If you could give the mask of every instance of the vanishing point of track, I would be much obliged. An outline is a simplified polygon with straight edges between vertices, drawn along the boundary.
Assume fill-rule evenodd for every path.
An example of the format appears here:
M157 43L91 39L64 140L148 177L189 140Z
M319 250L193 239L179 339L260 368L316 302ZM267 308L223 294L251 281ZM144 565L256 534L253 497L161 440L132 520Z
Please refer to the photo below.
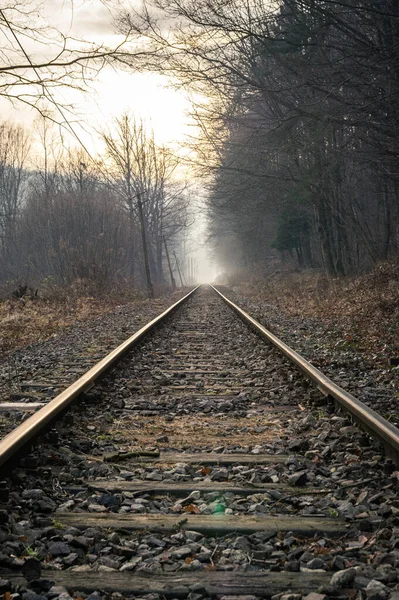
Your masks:
M375 581L381 586L396 583L378 572L364 576L344 554L360 549L397 514L380 508L386 503L372 493L375 485L387 487L386 497L394 499L390 475L394 469L367 435L352 425L347 415L384 447L386 457L398 462L399 430L335 384L232 303L215 288L197 288L125 342L61 394L29 418L0 442L0 464L9 478L0 487L5 527L12 531L10 540L5 533L1 541L14 547L18 519L26 524L26 540L32 540L34 568L0 558L0 575L14 585L27 585L39 577L44 559L45 578L72 591L115 593L139 597L148 594L197 600L208 597L235 596L270 597L285 593L299 599L318 591L320 598L362 590ZM23 466L17 466L17 457L34 445ZM334 404L345 410L346 415L331 416ZM308 377L317 384L309 387ZM248 331L248 324L259 336Z

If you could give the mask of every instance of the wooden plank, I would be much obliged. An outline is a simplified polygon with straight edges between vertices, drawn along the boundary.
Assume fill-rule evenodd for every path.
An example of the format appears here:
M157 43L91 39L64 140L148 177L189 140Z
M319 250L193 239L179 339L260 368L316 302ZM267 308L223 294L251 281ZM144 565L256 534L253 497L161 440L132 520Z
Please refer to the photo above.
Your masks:
M206 400L221 401L230 400L233 398L237 398L237 394L228 393L212 394L208 394L194 393L189 390L174 390L174 398L184 399L187 403L194 401L201 401ZM148 404L148 396L140 392L137 396L128 403L124 408L128 410L147 410L138 404L141 402ZM148 410L163 410L163 407L158 408L153 408ZM200 392L204 388L196 387L197 392ZM214 411L217 409L217 405L211 409ZM205 415L206 419L210 416Z
M209 369L211 367L220 372L229 371L231 365L227 362L223 362L219 361L214 363L210 362L199 362L205 360L200 357L192 357L186 361L182 364L182 368L186 369L190 366L195 366L199 368ZM165 356L160 359L154 358L153 363L161 365L158 369L162 370L165 363L174 363L176 362L180 364L179 355Z
M152 458L146 457L138 457L133 459L135 463L140 462L162 464L171 464L182 463L198 465L229 465L233 464L258 465L274 463L285 463L289 455L271 455L261 454L257 455L251 454L241 454L197 453L190 454L180 453L161 453L159 457Z
M182 369L161 369L162 374L175 375L187 374L192 375L221 375L226 372L230 376L235 375L242 376L246 376L251 374L251 372L247 370L245 371L239 371L231 370L224 371L220 369L218 370L203 370L205 369L200 370L188 369L184 368Z
M178 334L181 335L188 337L192 337L203 336L207 337L209 335L207 332L203 331L194 331L191 330L187 331L179 331Z
M66 571L50 570L45 571L45 578L52 581L57 585L64 586L70 591L92 592L98 590L108 593L118 592L129 593L139 596L152 593L158 594L168 599L175 598L186 598L193 586L201 586L203 595L214 597L227 595L232 596L240 596L253 595L264 598L269 598L281 592L291 591L295 593L308 593L316 590L321 586L326 586L331 578L331 573L301 573L260 571L252 572L242 572L204 571L189 573L174 573L161 575L124 572L104 572L91 570L83 572L76 571L72 569ZM1 573L2 577L9 580L15 585L26 585L26 580L20 575L8 571Z
M36 410L42 407L46 404L42 402L0 402L0 411L15 411L32 410Z
M211 400L219 401L222 400L231 400L233 397L237 399L237 394L203 394L187 393L179 395L179 398L184 397L187 402L193 401ZM291 412L294 410L300 410L298 405L291 405L286 404L279 406L275 406L257 405L248 409L248 413L254 412L254 414L263 413L268 413ZM144 394L139 394L132 400L124 407L127 410L137 411L138 410L145 410L144 406L140 406L138 403L142 400L147 402L148 398ZM200 414L199 416L206 418L209 418L209 414L204 415ZM217 409L216 405L213 410ZM179 416L175 418L178 420ZM199 390L202 388L196 388Z
M264 386L254 387L237 386L232 386L228 385L229 381L226 381L226 385L211 385L211 384L202 386L199 388L205 392L208 390L219 390L227 392L232 396L236 395L242 392L250 392L259 391L260 387L264 388ZM195 391L199 389L197 385L162 385L162 390L185 391ZM207 396L206 394L203 395Z
M19 392L14 392L10 394L10 399L14 401L15 400L16 401L26 399L30 399L33 401L38 401L38 402L43 400L43 398L48 398L47 394L38 392L34 392L23 391Z
M187 495L196 489L202 493L207 493L216 492L221 493L232 492L238 495L248 495L268 493L268 491L275 490L283 491L296 496L320 493L320 488L302 487L294 487L278 483L271 483L255 485L240 485L233 482L194 481L174 482L167 480L161 482L141 481L111 480L103 481L93 480L89 480L81 484L97 490L106 490L112 492L125 491L156 494L163 494L178 495L183 494ZM69 490L74 489L67 486ZM75 489L82 489L79 486Z
M227 515L223 514L201 515L181 514L177 515L163 514L149 514L87 513L75 513L54 513L55 519L64 525L83 528L92 527L100 527L129 530L150 530L154 532L172 532L181 528L193 530L206 534L251 533L258 531L267 531L271 532L284 531L292 531L302 535L311 536L317 533L339 534L346 531L345 522L339 519L289 516L279 516Z
M51 387L53 387L55 383L59 383L54 380L50 380L52 381L44 382L33 381L31 382L23 382L19 383L19 388L22 389L40 389L38 390L45 389Z
M206 388L216 387L224 387L224 389L232 384L231 387L235 386L235 389L242 389L239 385L240 376L229 373L226 375L221 374L217 375L213 373L204 373L200 376L196 377L180 377L175 373L173 377L168 377L168 382L177 381L182 383L182 385L187 381L191 382L184 387L194 386L196 382L204 381L207 382ZM252 390L255 386L249 386ZM226 386L221 385L225 382ZM248 389L247 385L247 388L244 387L243 389ZM194 373L193 373L193 375L199 375ZM166 384L162 387L166 387Z

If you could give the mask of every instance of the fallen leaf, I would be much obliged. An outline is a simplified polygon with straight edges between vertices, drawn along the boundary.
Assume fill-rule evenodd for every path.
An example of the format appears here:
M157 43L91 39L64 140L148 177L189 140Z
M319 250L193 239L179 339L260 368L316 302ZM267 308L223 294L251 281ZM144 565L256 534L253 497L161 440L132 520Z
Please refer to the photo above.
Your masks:
M190 557L186 557L185 559L185 563L189 565L193 560L194 559Z
M319 548L315 550L315 556L324 555L329 554L330 550L327 548L320 548L319 546Z
M201 474L205 476L209 475L211 473L212 469L211 467L202 467L201 470Z
M194 504L189 504L183 508L183 511L187 513L199 514L200 513L200 509Z

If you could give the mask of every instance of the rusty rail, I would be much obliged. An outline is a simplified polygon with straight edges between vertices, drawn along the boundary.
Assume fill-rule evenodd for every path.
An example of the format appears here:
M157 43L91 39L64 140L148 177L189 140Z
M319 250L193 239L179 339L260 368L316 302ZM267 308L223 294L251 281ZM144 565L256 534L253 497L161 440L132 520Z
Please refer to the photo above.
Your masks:
M199 285L171 306L158 316L135 333L110 353L65 390L58 395L45 406L36 412L19 426L12 431L0 441L0 468L16 454L27 445L45 428L52 422L75 400L86 391L91 388L96 380L111 367L127 352L186 301L199 288Z
M367 406L351 394L340 387L331 380L318 369L273 334L247 313L222 294L217 288L211 286L216 293L239 315L241 319L261 336L275 346L306 375L315 382L318 388L324 395L332 398L366 431L374 438L381 442L385 450L386 455L399 465L399 429L392 424L372 409Z
M0 467L4 466L9 460L32 441L37 435L57 418L74 401L86 391L91 388L96 380L111 367L128 351L187 300L200 287L198 286L130 337L55 398L29 418L0 441ZM314 381L323 394L333 399L346 411L372 436L380 441L384 447L387 456L393 459L395 463L399 466L399 430L376 412L337 385L310 363L269 331L215 288L211 286L224 302L237 313L242 320L264 339L272 343L301 370Z

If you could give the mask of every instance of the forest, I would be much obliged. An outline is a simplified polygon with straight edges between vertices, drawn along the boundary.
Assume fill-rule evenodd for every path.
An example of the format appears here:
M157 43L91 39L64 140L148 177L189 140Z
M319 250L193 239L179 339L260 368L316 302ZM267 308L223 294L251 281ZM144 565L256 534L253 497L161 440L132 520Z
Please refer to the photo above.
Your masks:
M199 134L188 139L184 166L205 193L204 209L208 222L208 241L218 265L227 272L285 262L299 269L318 269L334 277L366 271L380 261L397 259L399 248L399 105L399 4L392 0L216 0L153 0L140 6L122 3L116 23L119 33L140 49L127 68L164 75L173 86L186 90L192 97L192 115ZM30 145L29 134L16 124L3 123L0 130L0 280L51 276L63 282L79 278L109 281L116 277L131 278L140 285L165 282L165 241L178 250L190 219L190 196L175 175L180 160L165 148L159 148L140 123L124 114L102 138L106 156L95 163L79 152L57 154L50 142L46 118L39 121L44 167L26 169Z
M185 183L173 177L179 161L165 149L156 145L152 135L148 134L143 123L135 120L128 115L124 115L113 123L110 132L103 132L105 155L93 164L83 151L66 150L45 117L35 123L43 157L41 166L27 168L33 141L23 127L4 122L0 127L0 282L10 282L23 292L27 285L34 286L43 282L69 286L77 281L94 283L97 293L115 282L149 289L150 296L154 296L154 287L164 286L167 277L165 255L167 251L172 272L172 260L175 270L182 253L186 230L190 223L189 198Z
M211 178L208 204L211 237L217 241L219 260L238 261L245 267L266 262L273 257L273 249L299 267L321 268L333 276L363 271L378 261L398 257L398 162L399 4L394 0L369 1L359 0L281 0L277 2L208 0L173 0L166 2L154 2L157 10L146 9L138 16L124 16L148 42L152 51L165 57L166 70L207 100L197 105L196 116L203 135L197 144L199 171ZM172 34L163 30L164 21L172 24Z

